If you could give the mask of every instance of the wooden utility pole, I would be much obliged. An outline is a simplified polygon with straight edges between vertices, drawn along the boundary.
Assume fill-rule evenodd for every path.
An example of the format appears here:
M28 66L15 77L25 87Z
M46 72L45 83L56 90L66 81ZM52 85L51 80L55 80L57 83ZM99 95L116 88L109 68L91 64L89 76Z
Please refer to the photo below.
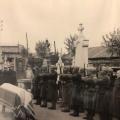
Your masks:
M29 51L28 48L29 50L28 45L28 40L27 31L26 34L26 38L27 50L27 58L29 54Z
M54 51L56 55L56 44L54 40Z
M19 40L18 43L18 55L20 53L19 46Z

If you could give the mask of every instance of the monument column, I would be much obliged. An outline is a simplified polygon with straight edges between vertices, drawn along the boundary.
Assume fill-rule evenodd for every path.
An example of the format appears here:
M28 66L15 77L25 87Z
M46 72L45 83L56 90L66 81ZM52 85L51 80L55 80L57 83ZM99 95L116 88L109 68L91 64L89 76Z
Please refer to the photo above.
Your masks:
M78 29L79 33L78 38L76 41L75 45L76 49L75 52L76 50L75 54L75 58L74 63L75 63L75 67L79 67L81 69L86 68L88 65L88 48L89 40L86 40L83 33L84 29L83 25L81 24L79 24L79 28Z
M83 40L83 47L82 45L83 49L84 61L84 67L87 68L88 66L88 46L89 40Z

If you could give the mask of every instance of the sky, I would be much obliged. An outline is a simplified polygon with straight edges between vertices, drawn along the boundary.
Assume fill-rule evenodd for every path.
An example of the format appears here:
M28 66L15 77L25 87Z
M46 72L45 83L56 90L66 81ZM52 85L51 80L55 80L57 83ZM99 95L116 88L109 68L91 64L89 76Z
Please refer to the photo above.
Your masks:
M84 32L85 37L89 40L89 46L91 47L96 46L100 46L103 41L102 36L112 31L116 28L120 27L120 0L0 0L0 20L3 20L3 31L0 31L0 45L15 45L19 43L20 44L26 45L26 40L25 35L27 31L29 42L29 48L31 52L35 52L35 45L39 40L43 40L48 39L53 47L53 42L56 41L56 45L59 51L62 49L65 50L64 40L71 34L73 34L71 35L77 34L78 24L83 23L85 29Z

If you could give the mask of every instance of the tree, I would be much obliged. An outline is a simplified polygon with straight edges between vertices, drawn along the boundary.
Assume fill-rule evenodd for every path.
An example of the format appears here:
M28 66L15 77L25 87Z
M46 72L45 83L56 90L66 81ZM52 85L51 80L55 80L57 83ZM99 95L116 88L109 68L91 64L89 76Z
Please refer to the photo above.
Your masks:
M26 48L23 47L21 50L21 56L23 57L27 57L28 56L28 52Z
M120 57L120 29L118 29L114 30L111 34L111 31L110 33L103 36L104 43L107 48L108 48L107 51L107 52L111 53L111 58L113 55L117 55L117 57Z
M71 33L69 37L65 39L64 44L65 44L65 48L67 51L69 55L70 53L72 57L73 56L75 55L75 48L74 43L77 39L77 36L73 35L75 36L72 36Z
M36 44L36 45L35 49L38 56L43 58L47 57L50 52L50 44L48 40L44 41L38 41Z

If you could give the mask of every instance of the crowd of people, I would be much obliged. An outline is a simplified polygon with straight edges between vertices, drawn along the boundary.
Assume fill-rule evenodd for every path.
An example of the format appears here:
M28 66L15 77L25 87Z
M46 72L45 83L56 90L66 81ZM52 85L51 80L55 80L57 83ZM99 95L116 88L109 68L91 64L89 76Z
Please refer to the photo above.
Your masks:
M47 103L50 102L51 104L52 105L47 108L52 109L56 109L56 107L57 101L62 100L60 105L62 113L63 112L69 112L70 115L75 117L80 116L80 113L84 113L87 115L83 118L89 120L94 120L95 116L98 115L100 120L120 120L120 71L114 72L111 70L106 70L100 71L96 74L91 74L93 73L87 74L87 76L86 77L82 77L80 70L76 68L64 69L64 73L59 75L57 75L56 71L52 69L50 73L46 73L45 71L35 73L35 71L34 70L35 78L33 81L33 87L32 91L33 95L37 102L41 107L47 107ZM58 76L59 78L58 82L57 80Z

